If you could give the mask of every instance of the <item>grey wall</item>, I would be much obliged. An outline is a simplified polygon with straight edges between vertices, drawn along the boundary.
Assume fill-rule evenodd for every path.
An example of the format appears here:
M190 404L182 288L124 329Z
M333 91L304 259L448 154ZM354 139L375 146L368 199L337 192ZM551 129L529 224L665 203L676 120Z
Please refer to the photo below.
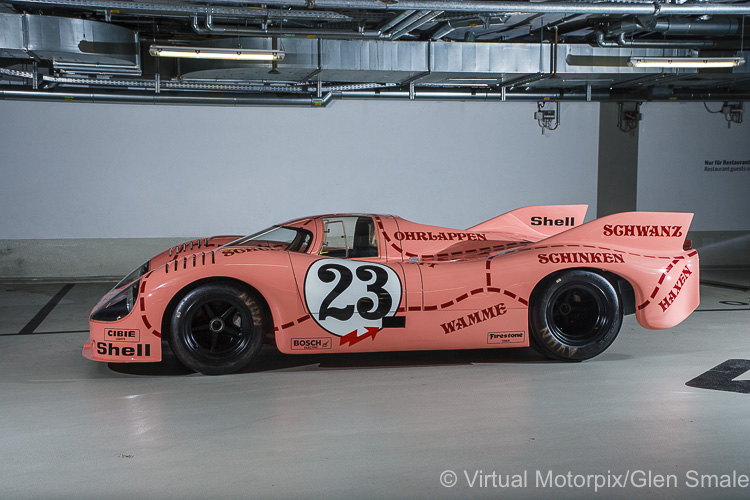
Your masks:
M640 126L638 160L639 168L637 206L639 210L694 211L693 229L703 231L713 230L750 231L750 127L747 123L727 125L723 114L710 114L702 103L645 103L642 108L644 118ZM721 108L721 103L708 103L708 109L715 110Z
M707 162L750 161L750 126L745 123L728 128L722 114L709 114L701 103L645 103L641 109L644 117L634 137L616 130L616 104L561 104L561 127L543 135L533 117L534 103L338 101L326 109L180 107L1 101L0 106L0 169L0 278L114 276L125 273L162 248L188 238L217 234L246 234L278 222L309 214L351 211L393 213L424 223L464 228L513 208L534 204L589 203L589 216L625 209L695 212L691 235L705 265L750 266L750 163L744 169L706 170Z
M641 107L644 118L639 128L637 203L637 210L682 211L695 213L689 236L700 253L703 266L750 266L750 123L728 125L723 114L707 112L719 110L722 103L649 103Z
M597 191L597 217L623 212L636 210L637 196L638 164L638 129L628 133L623 132L618 126L619 107L617 103L601 103L600 108L599 120L598 157L599 164Z
M167 106L13 102L0 103L0 144L3 178L0 188L0 277L24 277L122 274L140 263L168 241L214 234L247 234L274 223L309 214L353 211L397 214L419 222L463 228L523 205L589 203L589 219L596 214L598 104L561 104L561 127L543 135L534 118L535 103L342 101L323 109L174 107Z

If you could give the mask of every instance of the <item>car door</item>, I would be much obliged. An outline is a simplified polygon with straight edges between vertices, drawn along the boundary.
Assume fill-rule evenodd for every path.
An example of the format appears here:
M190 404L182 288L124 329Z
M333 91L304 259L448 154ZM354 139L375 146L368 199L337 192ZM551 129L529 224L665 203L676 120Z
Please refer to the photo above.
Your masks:
M322 234L321 246L311 249L311 254L290 254L300 296L312 320L306 330L299 330L299 334L312 337L321 335L334 336L331 351L352 349L363 351L398 350L399 338L404 332L409 295L407 279L400 262L389 262L385 255L385 250L375 218L365 215L338 215L320 218L318 227ZM421 283L416 282L416 296L421 300Z

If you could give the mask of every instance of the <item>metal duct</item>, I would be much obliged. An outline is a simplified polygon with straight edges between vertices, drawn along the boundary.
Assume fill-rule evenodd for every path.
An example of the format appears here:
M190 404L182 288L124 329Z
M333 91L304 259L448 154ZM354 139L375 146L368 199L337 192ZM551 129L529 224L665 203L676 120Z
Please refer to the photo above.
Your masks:
M112 24L93 21L60 17L32 15L0 14L0 56L52 61L56 67L62 68L73 67L80 69L104 67L125 72L140 73L139 47L136 33L125 28Z
M27 46L24 39L24 16L12 14L4 14L0 13L0 57L5 58L29 58L27 51Z
M303 38L293 38L283 40L286 57L277 64L278 75L269 73L270 64L233 61L187 60L181 62L182 77L186 79L222 79L252 81L306 81L314 71L325 82L370 83L387 83L400 82L428 70L428 43L407 41L395 43L378 40L319 40ZM210 42L210 46L239 46L243 48L269 48L271 40L267 38L224 39Z
M562 79L585 79L597 74L601 78L620 80L655 72L649 69L628 67L629 56L671 56L688 55L688 52L663 49L635 49L617 47L604 49L580 44L561 44L554 48L554 44L494 43L449 43L402 41L397 43L378 40L324 40L293 38L283 40L286 57L276 65L277 73L270 73L271 63L191 59L180 62L180 81L210 84L214 82L243 82L257 85L263 82L307 82L314 76L324 82L332 82L336 85L407 84L417 78L419 85L443 85L477 87L489 85L530 83L527 78L541 73L546 75L554 73L557 59L557 77L553 86L576 86ZM271 48L272 39L268 38L245 37L204 42L208 46L264 49Z

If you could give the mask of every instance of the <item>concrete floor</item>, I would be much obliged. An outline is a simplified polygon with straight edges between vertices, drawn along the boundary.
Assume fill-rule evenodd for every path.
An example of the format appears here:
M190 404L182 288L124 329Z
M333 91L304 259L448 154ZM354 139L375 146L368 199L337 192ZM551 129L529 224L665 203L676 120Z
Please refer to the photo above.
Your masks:
M157 365L106 365L81 358L89 309L113 283L76 283L53 309L44 307L65 283L0 283L0 498L451 498L460 497L555 498L630 498L635 495L663 498L749 498L750 489L750 423L750 372L718 375L711 389L685 386L688 381L729 360L750 360L750 287L747 273L703 273L711 285L702 286L702 306L686 322L668 331L646 331L629 315L616 342L602 356L576 365L547 361L529 349L360 355L287 356L265 347L257 364L243 373L215 378L189 373L170 356ZM451 480L453 470L457 483L450 489L440 483Z

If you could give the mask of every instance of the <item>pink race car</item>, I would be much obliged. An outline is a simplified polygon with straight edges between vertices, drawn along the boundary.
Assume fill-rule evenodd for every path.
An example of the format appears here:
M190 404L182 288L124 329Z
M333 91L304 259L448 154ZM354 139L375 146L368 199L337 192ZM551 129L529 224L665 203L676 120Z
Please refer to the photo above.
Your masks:
M640 325L651 329L675 327L699 305L699 257L685 238L693 214L640 212L613 214L582 225L587 205L525 207L464 230L422 225L389 215L341 214L301 218L245 237L221 236L186 242L156 256L131 273L102 298L90 315L90 339L82 351L87 359L109 362L160 362L163 334L181 363L205 375L235 372L252 361L265 342L288 354L521 347L531 346L551 358L577 362L599 355L613 342L621 327L623 314L635 313Z

